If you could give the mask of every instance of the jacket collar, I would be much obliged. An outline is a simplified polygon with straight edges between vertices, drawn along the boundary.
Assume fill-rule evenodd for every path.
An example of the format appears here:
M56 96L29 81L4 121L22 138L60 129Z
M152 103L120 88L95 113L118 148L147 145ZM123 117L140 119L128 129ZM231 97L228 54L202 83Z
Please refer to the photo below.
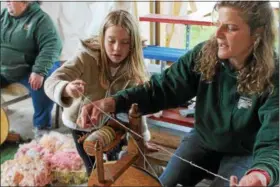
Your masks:
M223 68L227 74L233 77L237 77L238 73L238 71L233 68L230 63L229 60L221 60L220 63Z

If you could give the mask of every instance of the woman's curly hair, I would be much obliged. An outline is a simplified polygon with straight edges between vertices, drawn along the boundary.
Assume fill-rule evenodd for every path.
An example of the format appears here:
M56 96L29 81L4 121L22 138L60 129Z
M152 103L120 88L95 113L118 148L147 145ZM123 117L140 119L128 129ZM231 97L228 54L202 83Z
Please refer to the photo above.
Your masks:
M239 70L237 78L238 82L237 89L239 93L251 95L254 94L262 94L268 90L272 91L274 86L271 81L271 78L275 70L274 48L274 44L276 36L276 25L274 21L274 14L273 9L269 1L220 1L215 4L214 11L216 11L222 7L232 7L240 10L240 15L248 25L250 28L251 35L254 35L258 28L262 28L263 32L261 32L255 42L251 60L245 64L244 68ZM201 74L203 80L210 81L212 80L217 70L216 66L219 60L217 55L218 49L218 45L216 37L212 36L206 43L198 57L199 63L196 64L195 70Z

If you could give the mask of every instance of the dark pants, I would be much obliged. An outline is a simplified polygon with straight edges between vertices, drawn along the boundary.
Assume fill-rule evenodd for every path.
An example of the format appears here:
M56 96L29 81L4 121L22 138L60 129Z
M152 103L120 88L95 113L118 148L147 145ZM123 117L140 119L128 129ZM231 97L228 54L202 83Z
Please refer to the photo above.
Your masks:
M46 95L44 91L44 84L40 89L36 90L33 90L28 82L30 74L28 74L19 81L18 83L23 84L29 91L32 99L33 109L34 107L33 123L34 127L39 128L50 128L52 123L51 122L51 112L54 104L52 100L49 99ZM60 65L60 62L55 62L53 66L50 70L48 74L45 78L45 79L51 75ZM3 88L14 82L6 80L1 74L1 88Z
M83 146L83 142L79 143L78 140L78 139L83 136L88 132L84 132L76 130L72 130L72 134L77 150L85 165L87 174L88 174L88 176L90 175L93 168L95 162L95 158L91 156L87 155L87 154L84 149Z
M72 133L73 137L77 150L85 165L88 176L90 175L94 166L95 161L95 157L89 156L85 151L83 147L83 142L80 143L79 144L78 139L87 133L89 132L84 132L76 130L72 130ZM118 160L118 154L121 150L121 148L122 146L127 144L126 140L122 140L119 145L114 148L110 151L106 153L108 161Z
M228 155L217 152L210 149L205 146L200 140L199 136L194 129L190 134L183 139L180 145L176 150L175 154L187 160L212 172L222 176L229 179L231 175L236 175L240 179L250 167L252 163L252 156L250 155L242 156L238 155ZM211 176L204 171L193 166L173 156L170 160L164 172L160 177L160 181L163 186L172 187L178 184L185 186L194 186L203 179ZM216 177L212 182L211 187L220 187L229 186L228 182Z

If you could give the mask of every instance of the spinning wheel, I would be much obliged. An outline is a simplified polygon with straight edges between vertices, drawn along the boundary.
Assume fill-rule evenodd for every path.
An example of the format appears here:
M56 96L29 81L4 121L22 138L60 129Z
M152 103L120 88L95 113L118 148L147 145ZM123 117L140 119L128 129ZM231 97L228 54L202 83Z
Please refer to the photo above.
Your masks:
M18 142L20 139L20 135L15 133L9 133L9 121L6 113L4 109L2 107L1 109L1 128L0 145L2 145L5 141Z
M100 130L104 132L104 139L101 139L97 131L94 131L92 135L86 137L82 137L84 140L84 149L88 155L95 156L96 162L96 169L93 170L89 178L88 182L88 186L161 186L159 181L148 172L144 168L144 157L140 152L144 153L144 144L143 139L135 134L130 133L130 137L128 141L128 152L113 164L103 164L103 153L109 151L113 148L119 143L121 139L125 137L125 132L124 128L120 127L117 123L110 120L106 127L102 127ZM138 135L141 131L141 116L138 110L138 106L135 104L133 104L129 112L129 121L128 128L137 133Z
M1 132L0 141L0 145L2 145L8 136L9 128L9 123L6 112L5 112L3 108L1 108Z

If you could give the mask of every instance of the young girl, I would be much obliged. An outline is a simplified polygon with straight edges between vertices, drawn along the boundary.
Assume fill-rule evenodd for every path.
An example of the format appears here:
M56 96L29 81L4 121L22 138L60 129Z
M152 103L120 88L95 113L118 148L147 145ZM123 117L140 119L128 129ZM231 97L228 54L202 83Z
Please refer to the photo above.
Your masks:
M46 94L54 101L65 108L62 115L63 124L72 129L72 133L76 144L77 149L85 164L89 176L94 163L94 158L88 156L84 150L82 144L78 143L77 139L86 133L91 131L93 126L79 126L77 122L80 120L80 115L82 106L93 101L110 96L121 90L143 83L148 79L143 60L142 47L139 30L137 23L129 13L123 10L117 10L108 14L100 31L99 37L93 37L82 42L82 49L74 58L67 61L47 79L44 86ZM150 134L145 119L143 121L143 137L147 142L150 138ZM98 122L94 127L99 126L105 123Z

